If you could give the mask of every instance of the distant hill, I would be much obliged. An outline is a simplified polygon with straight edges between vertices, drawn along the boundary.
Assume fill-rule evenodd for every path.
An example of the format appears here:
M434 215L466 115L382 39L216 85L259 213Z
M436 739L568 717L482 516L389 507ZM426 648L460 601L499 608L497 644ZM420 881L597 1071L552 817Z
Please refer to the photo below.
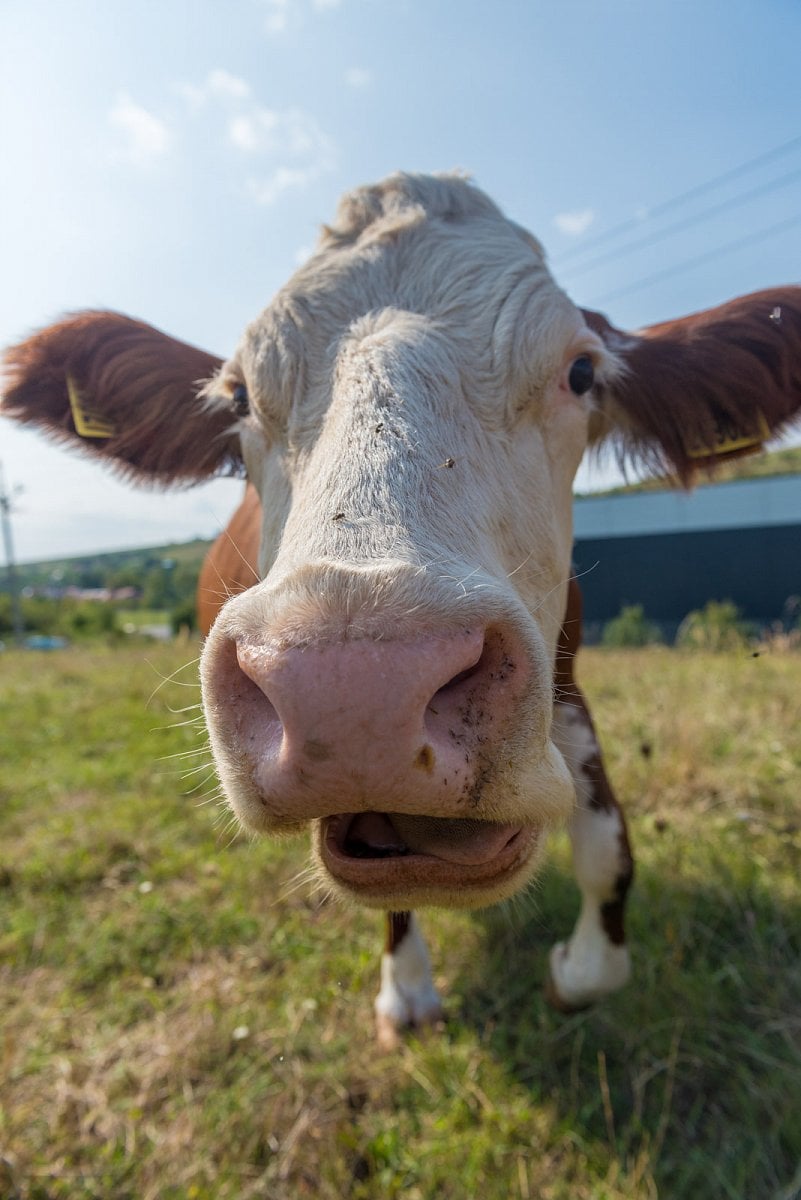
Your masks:
M18 566L16 572L17 585L21 592L21 614L24 627L29 634L66 636L70 640L98 635L114 635L123 625L168 624L175 629L194 626L197 579L201 564L211 544L211 540L196 539L192 541L145 548L46 560ZM0 639L12 632L14 624L8 574L0 568Z
M701 473L697 481L699 486L711 485L719 483L801 473L801 446L783 448L763 453L736 458L722 464L712 473ZM669 479L662 477L591 493L582 493L581 497L620 495L640 492L666 490L672 486Z
M171 543L160 546L28 563L17 567L20 586L38 589L56 586L85 588L102 587L141 586L143 580L168 574L172 576L172 585L168 590L173 594L187 594L213 539L195 539L184 543ZM757 455L735 459L719 468L714 475L699 478L700 484L801 473L801 446L783 448ZM660 490L671 486L663 477L591 494L596 495L615 495Z
M26 626L32 628L46 618L51 621L62 618L63 599L68 598L74 603L88 598L88 592L107 591L113 593L113 606L127 610L141 610L169 615L174 624L191 624L194 619L197 579L201 564L212 542L205 539L195 539L188 542L167 544L160 546L28 563L17 567L18 586L22 589ZM8 589L4 571L0 573L0 601L8 598L2 594ZM4 606L0 603L0 624L3 623ZM54 608L55 617L48 607Z
M160 546L121 550L98 554L88 554L62 559L50 559L16 566L21 587L38 589L56 585L64 587L73 586L84 588L114 586L125 586L125 582L140 580L152 570L173 571L181 575L198 572L203 559L212 543L211 539L197 539L182 543L171 543Z

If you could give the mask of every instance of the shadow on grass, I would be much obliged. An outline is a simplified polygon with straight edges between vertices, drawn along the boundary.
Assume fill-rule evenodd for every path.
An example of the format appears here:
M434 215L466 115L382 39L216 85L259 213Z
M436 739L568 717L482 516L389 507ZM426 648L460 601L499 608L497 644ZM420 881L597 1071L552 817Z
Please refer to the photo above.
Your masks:
M456 1019L479 1030L487 1049L538 1104L548 1102L575 1132L579 1144L605 1143L629 1172L644 1155L659 1195L671 1198L706 1196L785 1200L800 1196L801 1137L801 902L783 902L763 884L750 883L741 890L669 881L663 874L641 868L630 911L629 932L634 961L634 976L627 988L593 1009L567 1017L550 1011L541 994L550 945L569 933L577 912L578 894L570 878L551 868L544 875L533 906L489 910L474 917L484 928L483 951L453 984L462 1001Z

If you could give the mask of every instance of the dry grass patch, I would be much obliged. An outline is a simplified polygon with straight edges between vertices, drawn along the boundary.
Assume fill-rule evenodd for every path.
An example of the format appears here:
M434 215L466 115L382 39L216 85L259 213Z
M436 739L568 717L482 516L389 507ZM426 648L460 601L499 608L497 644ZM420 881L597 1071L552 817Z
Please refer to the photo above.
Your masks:
M371 1012L381 940L380 917L326 904L302 883L305 845L231 842L214 824L214 809L183 793L181 759L157 759L187 750L189 771L206 760L194 726L168 727L175 710L197 701L191 672L165 685L185 652L172 647L3 656L0 814L0 1196L9 1200L219 1200L322 1198L622 1200L631 1198L789 1200L799 1192L801 1152L801 841L798 796L801 779L801 658L774 652L753 658L679 654L665 650L585 653L580 672L597 718L613 778L630 814L639 869L631 907L636 982L596 1010L565 1019L544 1008L541 988L547 949L569 930L577 909L564 840L555 841L551 864L530 896L489 914L429 914L423 918L449 1019L446 1035L408 1043L388 1059L374 1053Z

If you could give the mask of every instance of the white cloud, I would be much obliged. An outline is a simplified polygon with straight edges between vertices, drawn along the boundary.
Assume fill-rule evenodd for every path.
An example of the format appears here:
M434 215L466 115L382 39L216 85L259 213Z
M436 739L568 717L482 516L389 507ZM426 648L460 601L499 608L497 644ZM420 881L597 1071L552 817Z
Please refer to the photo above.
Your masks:
M579 236L588 230L595 220L596 214L592 209L587 208L579 211L559 213L554 219L554 223L561 233L574 237Z
M250 86L245 80L221 68L214 68L208 74L204 82L199 85L183 83L177 85L177 89L192 109L199 110L211 99L238 100L247 98L251 91Z
M287 191L305 187L333 168L336 155L334 144L310 114L298 109L277 110L259 106L253 106L231 119L228 126L228 138L235 147L250 158L265 161L266 172L250 178L248 193L260 204L271 204Z
M303 167L278 166L266 176L249 181L248 192L257 203L264 205L270 205L280 198L287 191L305 187L316 180L323 172L323 168L315 164Z
M373 72L367 68L359 67L352 67L345 72L344 78L346 83L351 87L358 89L362 89L370 86L373 80Z
M266 12L264 26L268 34L282 34L289 28L290 23L295 26L302 24L309 8L316 13L335 10L341 6L342 0L309 0L283 0L260 0Z
M265 28L268 33L274 34L283 32L288 27L289 19L289 0L264 0L267 11L265 22Z
M212 69L207 78L207 87L212 94L237 98L245 98L250 92L250 88L246 81L221 68Z
M201 108L205 102L206 96L203 88L196 85L184 83L175 84L175 89L180 96L186 101L190 108L197 110Z
M249 113L237 116L231 119L228 129L230 142L244 152L253 154L275 148L275 132L279 117L273 110L258 108Z
M229 125L229 136L232 143L240 149L248 153L284 153L296 158L312 155L328 154L332 145L312 116L298 109L276 110L254 105L250 111L232 119Z
M193 112L202 115L206 142L212 127L216 127L214 140L221 134L227 143L230 152L246 163L247 176L238 186L258 204L271 204L287 192L304 188L334 167L336 160L336 146L311 114L299 108L274 108L258 103L247 81L222 68L215 68L199 83L182 83L178 89Z
M125 94L121 94L109 114L109 122L123 134L125 143L119 152L120 156L137 166L149 166L167 153L171 140L169 129L162 120L135 102Z

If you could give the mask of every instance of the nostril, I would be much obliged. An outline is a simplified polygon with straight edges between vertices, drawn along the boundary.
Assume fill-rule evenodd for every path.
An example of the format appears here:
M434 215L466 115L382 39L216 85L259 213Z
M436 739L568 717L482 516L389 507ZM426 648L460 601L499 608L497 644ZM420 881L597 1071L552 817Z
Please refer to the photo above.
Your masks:
M461 671L457 674L435 693L435 698L446 693L450 690L456 689L459 685L468 680L480 672L482 655L473 665Z
M282 732L282 720L270 697L270 674L268 656L259 648L231 640L227 645L221 666L225 674L227 706L238 736L251 744L255 742L266 746L280 740Z
M494 720L493 705L501 702L518 669L517 655L511 651L508 639L501 630L491 628L486 631L480 651L474 662L458 672L434 694L426 709L425 725L432 733L446 725L451 739L455 727L471 723L480 709L481 720Z
M436 708L437 701L447 702L457 694L463 684L482 672L482 665L485 655L486 642L483 642L474 655L474 660L452 676L448 681L438 688L429 704L428 709L432 704Z
M235 665L239 677L241 692L262 704L266 703L273 707L269 694L272 673L270 656L261 648L245 643L231 643Z
M488 675L488 669L493 657L494 636L490 633L483 638L481 644L474 653L474 660L466 665L438 689L427 706L427 713L432 712L436 717L438 708L454 708L468 695L481 685L482 679Z

